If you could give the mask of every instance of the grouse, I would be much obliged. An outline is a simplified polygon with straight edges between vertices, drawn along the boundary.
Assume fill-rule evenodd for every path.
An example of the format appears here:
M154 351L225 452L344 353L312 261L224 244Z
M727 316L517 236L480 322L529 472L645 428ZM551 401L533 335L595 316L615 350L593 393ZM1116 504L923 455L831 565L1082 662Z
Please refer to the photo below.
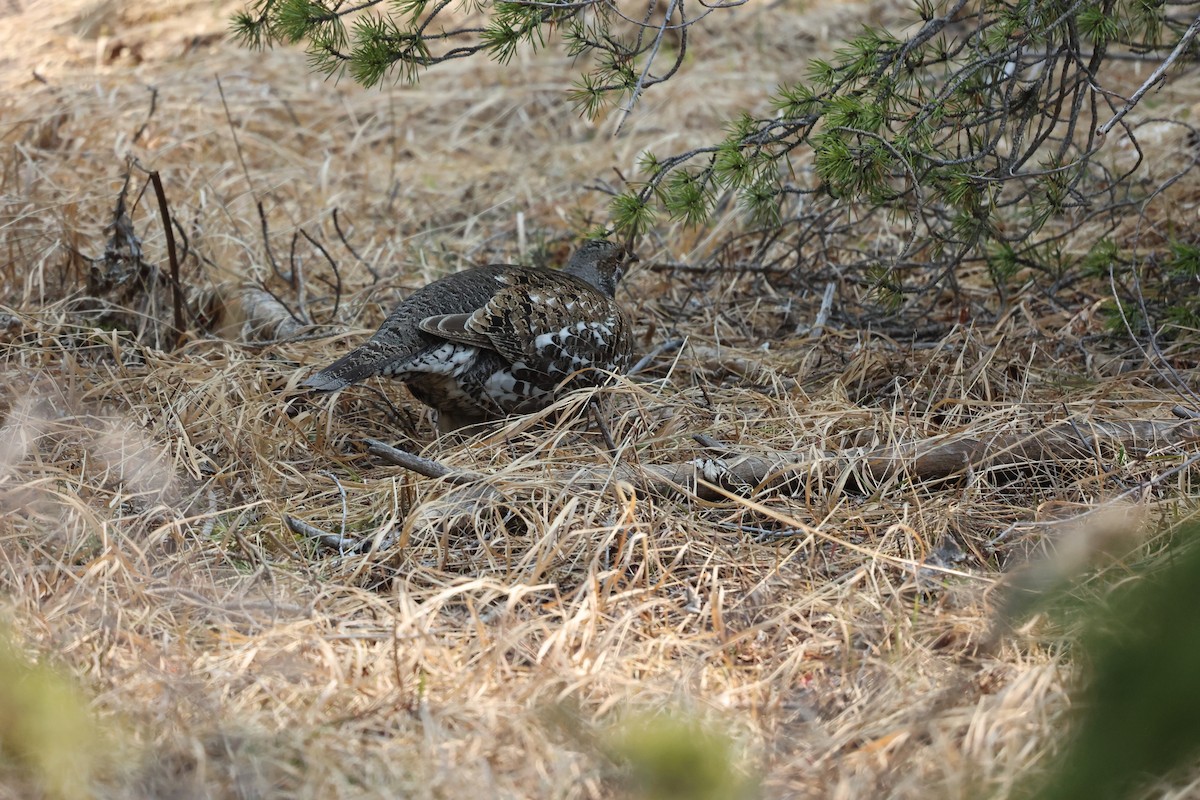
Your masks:
M376 375L402 380L417 399L438 411L438 429L444 433L471 424L540 409L550 404L561 390L600 384L627 367L632 347L631 322L613 296L626 265L638 258L623 245L603 240L589 240L580 247L562 270L499 264L478 267L444 277L420 289L397 305L370 340L304 381L306 386L317 391L334 391Z

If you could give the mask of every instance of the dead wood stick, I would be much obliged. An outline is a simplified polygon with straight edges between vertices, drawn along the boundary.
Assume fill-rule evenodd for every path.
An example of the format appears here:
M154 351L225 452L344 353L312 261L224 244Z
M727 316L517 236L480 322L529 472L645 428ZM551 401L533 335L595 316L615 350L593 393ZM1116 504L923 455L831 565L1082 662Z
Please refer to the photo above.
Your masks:
M1177 417L1183 419L1195 419L1200 418L1200 413L1183 405L1177 405L1172 408L1172 413Z
M174 324L177 345L184 332L184 312L186 305L181 286L180 269L171 217L159 171L149 171L149 176L155 192L164 230L169 262L173 302Z
M897 445L832 452L819 459L792 456L787 453L702 458L680 463L635 466L625 463L587 469L561 477L564 483L569 479L573 485L605 486L616 480L625 481L646 491L714 500L725 496L704 484L745 491L768 483L776 487L791 481L802 482L813 469L833 463L850 472L854 483L869 486L902 477L920 483L951 478L971 470L1021 467L1060 460L1149 456L1162 452L1178 452L1181 447L1200 443L1200 421L1194 420L1074 420L1057 423L1040 430L999 432L987 437L946 434ZM384 460L433 478L464 485L482 479L478 474L454 471L435 461L416 456L374 440L367 440L370 452Z
M644 356L631 368L625 373L629 376L637 375L654 362L657 357L665 353L672 352L682 347L686 340L681 338L670 340L659 345Z
M1003 467L1065 459L1093 458L1107 454L1111 457L1122 451L1125 456L1140 458L1200 441L1200 424L1195 421L1155 420L1069 420L1051 425L1041 430L1000 433L990 437L961 437L951 434L893 447L878 448L865 454L865 466L874 480L886 480L904 472L917 480L932 480L948 477L968 469Z
M387 462L410 470L434 479L442 479L454 484L462 485L479 481L483 477L475 473L456 471L434 460L422 457L394 447L375 439L365 439L369 453Z
M1058 423L1039 431L1002 432L986 438L948 434L908 443L862 450L836 451L819 460L790 458L785 452L769 456L750 455L712 459L699 459L686 463L651 465L638 469L618 464L615 476L650 490L689 494L705 499L719 499L719 495L703 487L703 480L726 488L755 487L767 482L775 484L802 479L815 467L832 462L854 472L860 483L874 484L905 476L914 481L926 482L949 478L970 470L1021 466L1058 460L1117 456L1118 451L1134 458L1178 450L1181 446L1200 442L1200 421L1148 420L1094 421ZM609 481L615 472L610 468L595 471L591 478L597 482Z
M393 532L381 537L359 538L328 532L292 515L284 515L283 519L288 528L295 534L312 540L324 548L337 551L344 554L352 553L365 554L375 549L388 550L395 544L399 537Z

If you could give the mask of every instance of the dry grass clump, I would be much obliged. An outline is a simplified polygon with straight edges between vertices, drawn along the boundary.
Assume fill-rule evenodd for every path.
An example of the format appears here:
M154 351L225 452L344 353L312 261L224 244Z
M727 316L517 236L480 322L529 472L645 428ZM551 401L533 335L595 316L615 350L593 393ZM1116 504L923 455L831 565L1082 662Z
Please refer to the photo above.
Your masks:
M10 70L0 177L1 326L0 579L18 646L77 678L110 735L88 785L97 796L460 797L464 795L602 797L658 792L629 749L729 762L717 784L783 798L1004 794L1058 743L1069 668L1045 619L995 637L1002 571L1057 543L1064 521L1139 487L1138 546L1110 575L1166 548L1163 524L1193 514L1195 469L1179 439L1144 453L1097 441L1088 453L923 481L901 472L872 482L853 468L853 453L949 435L985 439L1070 419L1165 419L1171 403L1155 374L1098 345L1095 297L1082 287L1071 312L1028 297L988 329L947 303L944 320L964 320L920 345L886 331L836 330L805 336L821 297L783 295L755 275L675 271L717 241L670 228L658 232L621 297L639 321L643 351L677 336L687 341L598 397L612 452L581 394L458 443L434 442L429 418L397 387L374 383L329 399L305 396L298 383L375 323L402 292L462 265L493 259L562 260L577 232L604 219L606 194L586 189L630 171L642 147L679 149L714 133L724 113L762 99L790 35L807 19L794 9L739 52L759 76L754 87L703 59L620 140L572 115L559 94L569 64L543 57L507 69L456 63L416 87L373 93L314 80L297 53L247 54L205 35L224 26L207 5L179 3L171 20L121 16L125 41L172 41L195 28L201 37L189 50L93 65L78 33L36 81ZM193 337L152 347L112 322L150 313L84 299L91 259L104 253L129 154L162 175L180 241ZM692 465L711 481L713 464L766 455L785 465L769 479L702 495L638 484L637 476L660 464ZM304 334L282 342L244 335L246 286L286 302ZM417 450L479 480L462 486L385 465L362 448L366 437ZM128 197L132 229L151 264L168 269L158 212L135 167ZM384 548L329 553L289 531L287 517ZM988 292L967 280L965 308Z

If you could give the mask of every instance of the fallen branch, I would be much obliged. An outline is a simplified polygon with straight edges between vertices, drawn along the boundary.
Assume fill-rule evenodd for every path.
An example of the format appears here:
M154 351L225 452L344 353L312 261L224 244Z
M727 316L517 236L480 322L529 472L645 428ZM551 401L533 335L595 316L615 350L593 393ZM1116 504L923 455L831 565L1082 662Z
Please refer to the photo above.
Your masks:
M794 457L786 453L701 458L674 464L633 465L626 463L591 468L555 477L556 483L600 487L622 480L648 492L712 500L723 499L729 491L751 494L764 487L780 488L794 482L796 492L814 470L832 465L847 478L847 482L865 490L899 478L919 483L953 479L977 470L1016 469L1068 460L1139 458L1180 451L1183 446L1200 442L1200 420L1067 421L1036 431L1003 431L987 438L947 434L898 445L830 452L820 458ZM430 477L464 486L484 479L478 474L452 471L440 463L401 451L374 440L366 440L371 453L392 463ZM705 437L701 444L720 444Z
M365 439L369 452L385 461L433 479L443 479L458 486L478 482L482 476L468 472L457 472L439 462L413 454L374 439Z
M1004 432L986 438L946 434L910 443L830 453L819 459L796 460L783 453L767 457L748 455L733 458L699 459L679 464L645 466L638 473L626 466L621 477L643 487L685 493L709 500L720 496L697 485L696 478L730 489L801 481L816 467L833 462L849 473L856 484L866 487L903 477L915 482L943 480L980 470L1023 467L1057 461L1109 457L1142 458L1200 441L1200 421L1131 420L1127 421L1063 421L1040 431ZM597 470L597 476L609 476L610 469Z
M292 515L284 515L283 519L288 528L295 534L312 540L322 547L336 551L341 554L367 554L374 550L387 550L393 547L400 537L393 531L381 537L359 538L328 532Z

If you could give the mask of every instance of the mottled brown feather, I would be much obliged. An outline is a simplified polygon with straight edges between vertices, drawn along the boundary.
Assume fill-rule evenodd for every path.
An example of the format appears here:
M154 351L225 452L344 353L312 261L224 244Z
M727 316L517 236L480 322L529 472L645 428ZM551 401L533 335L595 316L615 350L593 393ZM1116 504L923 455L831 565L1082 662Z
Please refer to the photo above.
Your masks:
M630 320L612 297L627 263L637 258L623 247L606 241L585 242L562 271L512 265L487 265L451 275L427 285L399 304L369 341L305 381L310 388L330 392L374 375L392 376L406 383L416 398L442 412L442 420L462 424L540 408L551 402L560 390L604 382L609 374L627 369L632 341Z

